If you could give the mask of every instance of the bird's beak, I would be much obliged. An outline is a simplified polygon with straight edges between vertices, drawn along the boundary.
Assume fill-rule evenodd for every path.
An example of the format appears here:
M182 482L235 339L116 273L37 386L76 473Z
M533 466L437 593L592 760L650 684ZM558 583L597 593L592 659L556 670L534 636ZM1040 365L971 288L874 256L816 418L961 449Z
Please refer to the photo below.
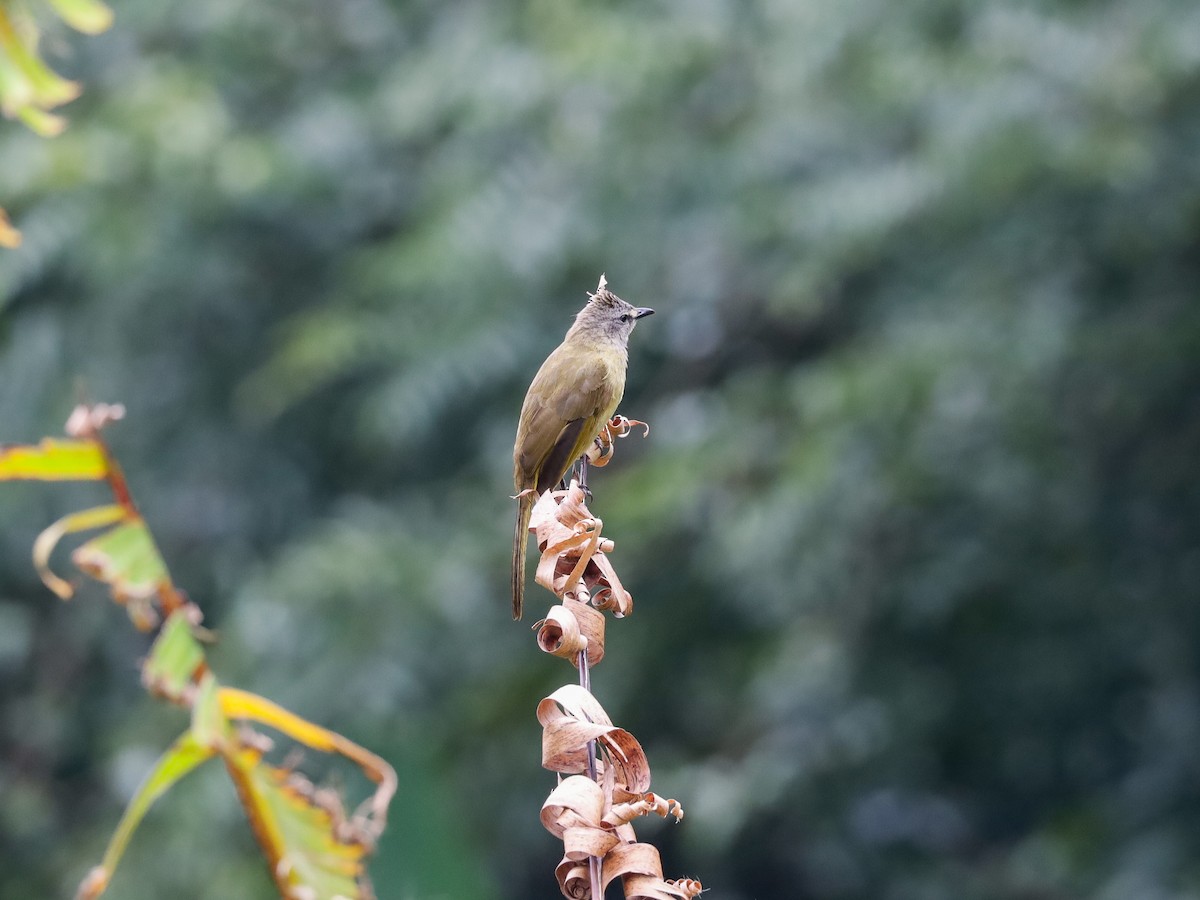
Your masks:
M654 310L650 308L635 308L634 313L634 319L637 319L654 314Z

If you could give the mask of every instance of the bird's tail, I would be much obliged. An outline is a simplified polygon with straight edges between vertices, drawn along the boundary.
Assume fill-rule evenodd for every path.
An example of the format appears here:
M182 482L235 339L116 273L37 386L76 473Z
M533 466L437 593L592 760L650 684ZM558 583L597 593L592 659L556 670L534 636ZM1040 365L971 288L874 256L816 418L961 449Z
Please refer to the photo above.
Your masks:
M528 526L533 506L537 498L536 491L531 490L518 497L519 504L513 543L512 570L512 612L514 621L522 617L523 600L526 577L526 554L529 531Z

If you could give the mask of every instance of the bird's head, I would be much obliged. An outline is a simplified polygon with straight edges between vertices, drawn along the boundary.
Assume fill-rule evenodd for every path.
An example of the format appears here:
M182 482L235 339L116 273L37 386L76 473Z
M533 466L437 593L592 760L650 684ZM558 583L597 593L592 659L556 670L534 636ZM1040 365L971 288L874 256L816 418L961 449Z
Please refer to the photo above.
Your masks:
M638 319L654 313L654 309L632 306L607 289L605 279L602 275L596 292L590 293L588 302L578 314L568 336L577 335L593 340L609 342L625 347Z

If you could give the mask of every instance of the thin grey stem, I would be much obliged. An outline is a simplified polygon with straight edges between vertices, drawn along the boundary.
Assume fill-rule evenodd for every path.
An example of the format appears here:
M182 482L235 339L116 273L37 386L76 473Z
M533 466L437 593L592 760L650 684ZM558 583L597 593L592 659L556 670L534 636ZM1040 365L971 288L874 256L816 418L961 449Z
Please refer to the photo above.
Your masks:
M590 887L592 900L602 900L603 895L601 884L601 861L598 857L590 856L589 863ZM591 693L590 668L588 662L586 648L578 653L579 684L585 690ZM596 742L593 738L587 745L587 769L588 775L593 781L597 781L597 751Z

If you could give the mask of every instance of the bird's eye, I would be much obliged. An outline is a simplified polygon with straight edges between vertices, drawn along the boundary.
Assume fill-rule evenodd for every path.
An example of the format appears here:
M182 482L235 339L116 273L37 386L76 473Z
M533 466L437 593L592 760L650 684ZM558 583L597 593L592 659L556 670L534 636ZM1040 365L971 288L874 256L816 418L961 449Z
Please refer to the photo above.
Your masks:
M623 314L619 317L621 322L626 322L630 321L631 317L629 314Z

